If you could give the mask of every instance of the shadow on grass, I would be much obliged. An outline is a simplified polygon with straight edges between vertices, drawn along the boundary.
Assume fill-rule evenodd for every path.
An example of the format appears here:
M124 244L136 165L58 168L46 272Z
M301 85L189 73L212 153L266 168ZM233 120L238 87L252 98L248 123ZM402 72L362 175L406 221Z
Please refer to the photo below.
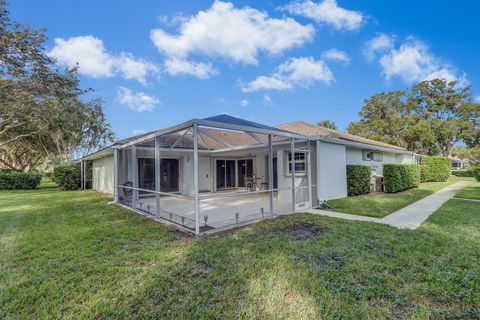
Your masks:
M24 317L147 318L252 318L279 319L332 318L396 318L445 317L472 318L479 302L476 281L479 275L477 266L480 249L478 241L467 241L479 236L473 233L466 238L465 229L468 225L478 230L480 223L473 213L477 207L449 202L417 231L401 230L377 224L327 218L308 214L289 215L208 238L195 238L178 233L153 221L116 206L108 206L105 199L90 192L68 193L52 191L52 199L63 198L51 208L35 205L20 222L11 215L0 218L10 231L5 243L5 250L0 253L3 268L0 272L0 281L5 290L0 292L1 318L12 316ZM312 226L319 233L288 234L285 227L299 224Z

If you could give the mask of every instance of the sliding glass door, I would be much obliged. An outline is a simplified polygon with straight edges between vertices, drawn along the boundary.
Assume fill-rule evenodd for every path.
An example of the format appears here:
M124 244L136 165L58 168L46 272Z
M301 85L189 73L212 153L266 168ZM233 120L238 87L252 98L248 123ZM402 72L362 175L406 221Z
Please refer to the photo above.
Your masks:
M235 177L235 160L216 160L216 189L236 188Z
M160 168L161 192L179 192L179 159L160 159ZM138 185L140 189L155 190L155 160L152 158L138 158Z
M244 159L242 160L238 160L237 162L238 186L243 188L248 187L252 187L253 179L254 179L253 174L254 173L253 166L253 159ZM246 185L249 184L251 185Z

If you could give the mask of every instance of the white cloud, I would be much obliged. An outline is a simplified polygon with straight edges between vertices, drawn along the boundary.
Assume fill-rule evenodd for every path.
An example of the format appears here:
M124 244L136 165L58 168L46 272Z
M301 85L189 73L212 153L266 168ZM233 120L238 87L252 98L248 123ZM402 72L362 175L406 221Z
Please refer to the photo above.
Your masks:
M201 79L206 79L217 74L218 74L218 70L213 67L209 64L198 62L194 62L183 59L175 58L170 58L165 61L164 67L167 73L171 75L189 75L194 76Z
M251 92L261 90L284 90L291 89L295 86L308 87L314 82L318 81L329 84L335 80L331 71L323 60L315 60L311 57L303 57L299 58L290 58L285 62L277 67L275 72L270 76L260 76L248 83L240 86L243 92Z
M180 22L178 35L173 35L162 29L153 29L150 34L150 38L159 51L169 60L185 62L191 54L200 54L209 57L219 57L247 64L257 64L258 54L262 52L273 55L282 53L291 48L300 46L314 38L314 28L310 25L303 25L290 18L275 19L269 17L267 13L249 7L237 8L230 2L215 1L207 11L200 11L195 15ZM205 76L205 72L192 72L187 74Z
M137 112L152 111L156 104L157 106L160 102L156 97L147 95L143 92L135 92L125 87L117 87L117 98L120 104L124 105Z
M222 104L227 102L227 100L223 97L219 97L214 100L216 104Z
M273 103L273 102L271 98L268 94L264 94L263 99L263 103L266 105L272 105Z
M243 99L238 103L243 107L247 107L249 105L249 101L245 99Z
M148 131L141 129L135 129L137 130L133 130L132 134L135 135L139 135L144 134Z
M56 38L54 47L49 51L49 55L57 60L59 64L69 67L74 67L78 62L79 68L79 73L95 78L110 77L119 74L126 79L133 79L145 84L148 75L157 71L157 67L153 64L140 59L134 58L132 54L128 53L121 53L117 55L113 55L108 52L105 47L102 40L93 36L89 35L85 36L72 37L68 39Z
M188 20L189 18L188 16L181 12L179 12L177 13L171 17L169 16L163 15L159 17L159 21L163 24L167 26L172 27L177 26L184 22Z
M290 3L281 9L285 10L292 14L303 16L311 19L319 23L324 23L332 26L337 29L354 30L360 28L364 21L363 15L359 12L342 8L338 6L336 0L326 0L316 3L309 0L307 1L295 1Z
M147 62L143 60L134 58L131 54L126 53L122 53L119 57L114 58L115 66L119 71L122 75L124 79L133 79L145 84L147 75L151 73L155 73L158 69L154 64Z
M102 40L92 36L82 36L78 37L72 37L67 40L60 38L55 38L55 46L49 53L49 55L56 59L60 63L73 68L78 62L79 66L79 72L86 75L97 78L102 77L112 77L114 72L112 57L107 53L102 41Z
M283 80L277 78L273 76L260 76L245 85L241 85L242 91L247 92L251 92L261 90L287 90L292 88L291 84Z
M322 53L322 59L326 61L337 61L345 63L343 64L348 64L350 63L350 59L347 53L341 50L340 50L333 48L326 51Z
M372 39L366 42L364 52L367 57L369 60L373 60L376 54L380 52L383 52L394 49L394 36L383 34L385 33L380 33L379 35Z
M442 61L432 53L426 44L413 38L409 38L406 42L402 44L397 48L393 48L379 55L378 59L382 69L382 73L387 80L397 77L407 83L411 83L440 78L444 78L449 81L458 81L462 86L468 83L465 74L460 75L450 66Z
M474 101L478 103L480 103L480 96L478 96L474 98Z

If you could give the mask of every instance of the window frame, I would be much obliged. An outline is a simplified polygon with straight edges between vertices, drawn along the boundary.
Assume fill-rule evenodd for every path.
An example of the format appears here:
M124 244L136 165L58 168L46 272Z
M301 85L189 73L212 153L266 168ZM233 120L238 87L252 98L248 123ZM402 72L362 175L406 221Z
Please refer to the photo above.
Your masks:
M363 161L376 162L382 162L383 160L383 152L371 150L363 150L362 153L362 157ZM370 158L369 156L371 153L372 157Z
M295 176L303 176L307 175L307 173L308 167L307 169L308 161L308 151L295 151L295 155L300 154L298 155L303 154L303 158L302 160L300 155L298 160L295 157L295 165L297 168L297 164L304 164L304 169L300 171L296 169L295 172ZM285 158L284 165L284 175L287 176L292 176L292 171L291 173L292 166L291 151L286 150L284 160Z

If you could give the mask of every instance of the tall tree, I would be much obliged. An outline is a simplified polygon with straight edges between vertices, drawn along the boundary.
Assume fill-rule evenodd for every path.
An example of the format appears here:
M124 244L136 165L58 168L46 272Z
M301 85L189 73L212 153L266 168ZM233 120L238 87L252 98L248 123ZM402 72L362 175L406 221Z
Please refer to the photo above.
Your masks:
M317 125L323 127L334 130L337 130L337 126L334 121L328 120L322 120L317 123Z
M480 138L480 106L472 101L470 87L459 87L456 82L449 82L444 79L428 80L415 85L408 92L402 91L394 91L377 94L366 100L362 110L359 114L361 118L359 122L352 122L346 130L350 133L403 147L411 151L433 155L439 154L449 155L453 146L461 140L469 146L478 145Z
M452 155L461 159L463 159L467 160L470 165L476 166L480 166L480 145L475 147L470 148L458 146L455 146L452 150Z
M113 135L103 113L101 100L85 101L84 96L89 90L81 89L76 68L68 70L62 70L55 65L55 61L47 55L43 46L46 39L45 30L35 30L10 20L5 2L0 0L0 165L20 170L29 170L43 158L64 162L71 160L76 153L101 147L113 139Z

